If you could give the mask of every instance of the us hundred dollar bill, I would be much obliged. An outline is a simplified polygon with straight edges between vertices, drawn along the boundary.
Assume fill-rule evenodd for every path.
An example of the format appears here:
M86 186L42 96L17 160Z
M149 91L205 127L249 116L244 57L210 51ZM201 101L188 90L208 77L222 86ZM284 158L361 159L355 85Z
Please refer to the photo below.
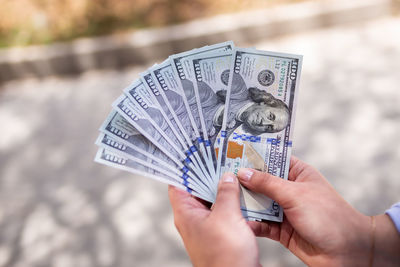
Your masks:
M196 101L194 90L194 74L192 71L190 57L203 54L215 52L222 52L231 50L234 46L232 41L222 43L216 44L177 54L170 56L170 58L175 76L178 77L179 81L178 86L180 86L180 91L184 93L184 98L183 98L192 126L195 130L197 138L203 146L203 147L206 152L207 163L210 169L214 169L214 173L217 181L219 178L216 174L212 158L211 146L210 142L204 142L207 132L203 132L199 115L199 107Z
M123 143L109 135L104 133L100 133L95 143L97 146L106 148L106 149L129 158L137 159L142 160L158 167L165 170L178 175L182 175L182 171L176 168L172 165L166 163L160 160L158 160L143 153L137 149L129 145Z
M186 191L190 192L195 191L195 192L199 191L197 186L193 180L193 179L189 177L170 165L166 164L162 161L157 160L152 158L129 146L122 144L106 134L100 133L96 141L96 145L125 158L129 159L138 163L153 170L157 170L158 172L167 176L173 179L177 182L186 187ZM200 193L205 194L201 190Z
M182 124L177 122L178 118L171 112L172 108L170 103L163 93L166 89L161 87L161 85L157 83L152 75L148 72L141 73L141 80L145 88L147 93L152 100L152 105L157 107L165 122L167 122L170 127L173 131L175 136L179 139L185 153L192 161L197 168L197 169L201 170L204 175L208 180L213 180L210 174L204 166L204 163L201 158L198 152L198 149L191 141L185 130L179 126ZM131 89L129 92L130 95L134 95L134 93Z
M249 49L235 48L233 55L222 125L219 137L223 145L221 161L221 169L223 173L228 171L236 173L242 167L254 168L285 179L288 178L292 141L292 132L300 72L302 63L302 56ZM242 188L241 193L241 207L244 216L261 220L282 221L283 215L281 207L274 201L264 196Z
M105 139L97 140L96 143L102 143L108 150L112 150L118 154L128 154L132 156L139 157L144 160L152 163L155 165L163 166L169 170L174 171L183 179L197 187L192 190L200 192L202 191L197 181L192 179L194 175L187 167L177 164L172 160L149 140L138 131L124 118L120 114L114 110L112 110L99 129L100 132L105 134L109 138ZM105 140L108 143L104 143Z
M153 67L149 70L152 75L146 75L142 77L148 83L151 88L157 86L162 89L155 93L162 97L157 98L165 103L183 135L191 145L191 150L197 158L200 150L201 157L200 161L206 166L209 174L215 179L215 172L213 167L206 152L202 138L198 138L200 134L197 128L194 127L192 115L188 109L185 99L185 95L180 85L179 78L175 75L172 64L172 61L166 59L163 63Z
M97 152L95 158L95 162L122 170L130 172L134 174L144 176L148 178L168 184L172 185L183 190L185 190L198 197L203 198L203 196L197 193L192 191L187 187L176 181L174 175L170 176L160 172L159 171L140 161L133 160L110 151L102 147L100 147Z
M148 115L149 120L155 127L159 127L162 132L168 136L168 139L172 141L172 143L176 144L180 151L184 151L187 156L193 163L197 171L207 178L208 173L204 172L204 167L199 165L193 154L188 148L180 133L178 131L174 126L165 113L163 108L159 106L159 105L156 99L149 88L145 84L145 82L140 79L133 83L124 90L125 94L131 101L139 104L144 112Z
M186 168L180 168L181 165L176 164L175 162L143 135L122 116L114 110L112 110L103 123L99 129L100 132L106 134L114 139L120 143L133 148L138 151L142 154L154 160L158 160L164 162L164 163L174 167L176 169L186 173L190 174L190 170Z
M193 179L197 181L201 185L205 192L209 192L207 197L212 199L215 197L212 190L210 190L210 186L205 183L206 179L189 158L185 155L183 151L179 149L178 145L172 141L170 137L157 125L152 121L147 113L143 111L141 105L137 102L133 102L125 95L121 95L113 104L113 108L131 124L143 135L172 159L177 164L183 166L180 168L186 167L192 170L195 175Z
M194 91L199 112L202 130L203 132L208 134L204 135L205 141L210 143L211 150L211 154L218 178L220 175L220 165L217 164L217 158L222 156L222 153L219 153L220 149L220 143L216 138L220 130L222 125L225 102L229 79L229 75L232 58L232 51L222 52L202 54L190 58L191 62L191 67L194 74Z

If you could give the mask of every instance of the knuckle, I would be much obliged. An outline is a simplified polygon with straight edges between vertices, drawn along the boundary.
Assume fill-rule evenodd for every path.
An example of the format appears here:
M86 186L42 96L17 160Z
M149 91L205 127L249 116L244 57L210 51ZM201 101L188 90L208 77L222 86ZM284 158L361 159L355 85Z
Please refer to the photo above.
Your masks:
M223 198L224 196L228 194L229 190L226 190L228 189L224 187L220 187L218 190L217 197L217 199Z
M239 189L238 185L234 185L230 184L228 185L220 186L218 190L216 202L224 202L231 198L237 194L239 194Z
M256 184L258 188L263 188L268 187L271 183L271 175L268 173L266 173L258 172L255 181L256 179Z
M268 174L264 174L260 182L261 186L267 188L271 186L272 182L271 176Z
M238 186L237 184L229 183L222 183L224 184L220 184L218 188L218 194L228 194L232 192L234 192L238 190Z
M277 177L274 176L268 173L263 173L259 172L261 173L257 173L257 177L256 177L254 186L256 187L255 190L264 194L274 194L274 196L277 192L275 191L281 191L282 188L278 185L282 185L281 180L281 178Z

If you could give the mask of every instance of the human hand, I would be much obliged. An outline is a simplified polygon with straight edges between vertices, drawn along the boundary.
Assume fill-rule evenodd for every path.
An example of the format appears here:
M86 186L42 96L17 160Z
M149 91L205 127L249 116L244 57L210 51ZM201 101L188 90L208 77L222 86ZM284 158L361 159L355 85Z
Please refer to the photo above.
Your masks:
M399 256L393 256L400 250L398 234L387 215L376 216L376 232L374 233L371 224L371 218L362 214L349 205L334 189L317 170L292 156L288 181L268 174L249 169L241 169L238 173L238 177L242 185L253 191L264 194L278 202L284 210L284 219L282 223L267 222L248 222L252 229L257 236L263 236L278 241L309 266L367 266L373 261L379 266L399 266ZM371 235L375 233L375 260L370 259L373 239Z
M240 209L239 196L239 184L236 177L232 174L227 173L222 177L218 187L218 191L215 203L210 210L203 202L186 192L180 190L172 186L169 186L169 197L173 209L175 224L183 240L184 244L194 266L258 266L258 248L255 236L245 220L242 216Z

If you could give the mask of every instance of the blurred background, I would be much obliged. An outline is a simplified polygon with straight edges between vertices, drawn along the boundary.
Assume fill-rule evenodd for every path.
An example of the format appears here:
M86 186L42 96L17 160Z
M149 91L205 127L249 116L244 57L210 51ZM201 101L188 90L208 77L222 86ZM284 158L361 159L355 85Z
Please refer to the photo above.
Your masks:
M150 0L122 1L100 0L95 1L85 0L74 1L70 0L18 0L14 1L0 0L1 9L0 14L0 29L1 41L0 46L40 44L74 39L83 36L92 36L148 27L160 27L183 22L202 17L208 17L219 14L235 12L245 9L265 8L292 2L298 2L302 0L263 0L243 1L237 0L233 1L223 0L219 1L205 0Z
M191 266L173 222L173 216L168 201L166 185L94 163L97 129L110 111L112 103L139 73L171 54L226 40L233 40L236 45L304 55L302 74L297 107L293 154L319 169L345 199L363 213L370 215L382 213L393 203L400 200L400 123L400 31L399 0L332 1L256 0L252 1L168 0L137 1L83 0L0 0L0 175L0 266ZM304 266L278 243L259 238L261 263L265 266Z

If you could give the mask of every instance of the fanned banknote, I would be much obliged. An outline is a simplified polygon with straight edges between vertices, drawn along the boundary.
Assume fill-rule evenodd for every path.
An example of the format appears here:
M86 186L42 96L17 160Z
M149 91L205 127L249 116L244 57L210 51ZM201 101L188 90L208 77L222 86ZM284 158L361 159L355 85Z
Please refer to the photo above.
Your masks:
M173 92L171 88L174 88L170 85L169 89L167 85L162 83L158 84L155 77L150 74L150 72L146 72L141 74L141 80L148 93L153 100L154 106L158 103L159 113L163 116L165 121L179 138L179 141L184 148L185 153L194 163L196 167L204 166L203 161L198 152L198 147L195 146L186 131L183 127L181 122L182 120L177 116L175 112L180 109L176 108L179 103L179 98ZM209 181L213 179L212 175L209 170L203 168L199 168ZM171 105L173 102L174 108ZM165 82L164 80L161 81Z
M203 134L204 133L208 133L204 136L205 142L209 143L211 148L210 153L216 170L216 174L220 177L220 165L218 164L218 157L220 158L219 163L223 154L219 153L221 143L216 139L217 135L221 129L227 89L228 89L229 75L232 58L232 51L227 52L223 52L199 54L190 58L189 59L191 71L194 73L194 81L193 85Z
M178 187L189 192L193 195L209 202L215 202L219 177L225 172L237 173L240 167L247 167L270 173L284 179L288 177L295 109L302 60L302 56L234 47L233 41L199 48L173 55L160 64L151 67L125 88L123 94L113 102L113 109L99 129L100 133L95 143L99 148L94 161ZM271 199L241 187L241 207L243 216L249 220L261 220L282 221L283 214L279 205Z
M214 176L216 176L216 170L213 163L213 159L210 142L204 136L208 134L202 132L201 121L199 111L199 107L197 103L194 88L194 73L191 67L190 57L197 55L200 55L212 52L222 52L232 50L234 46L232 41L222 43L204 47L194 50L170 56L172 68L174 72L174 76L178 78L179 82L177 83L181 93L183 93L183 98L189 119L195 132L196 138L205 152L203 152L208 168L213 171ZM215 179L214 181L215 185L218 179Z
M172 123L165 113L163 108L159 106L156 99L149 88L145 84L142 80L138 80L124 90L125 94L131 101L140 105L142 110L147 116L152 125L162 134L164 133L172 143L177 144L177 151L185 151L186 156L193 162L195 169L205 177L210 180L212 179L209 174L202 169L194 156L183 139L181 135Z
M297 55L270 52L251 49L236 48L233 52L229 81L221 130L219 137L223 146L219 164L222 172L230 172L237 173L240 167L254 168L287 179L288 175L292 143L292 126L294 122L294 114L302 57ZM275 221L282 221L283 212L279 205L267 197L242 188L241 204L242 210L245 216Z
M142 134L160 149L164 151L175 163L179 165L182 170L190 170L196 175L191 178L197 181L199 185L208 193L206 198L214 198L213 192L210 187L206 182L206 178L203 176L201 171L196 168L191 160L179 148L177 144L172 141L169 137L158 125L154 124L147 114L142 109L139 103L130 101L128 97L122 94L113 104L113 107L130 123Z
M178 125L178 127L183 133L192 145L190 150L197 155L200 150L201 157L201 161L214 181L217 180L214 168L207 154L204 144L203 139L199 137L200 134L196 126L193 122L193 118L187 103L185 94L180 85L179 79L174 72L171 60L167 60L160 64L150 69L151 75L147 75L143 76L143 79L150 83L153 81L161 88L160 93L164 101L168 107L171 113ZM217 189L213 187L213 191ZM192 52L197 50L193 50Z
M162 173L155 169L148 166L144 165L140 162L133 160L127 158L112 152L104 148L100 147L95 157L95 161L102 164L119 169L150 178L164 183L172 185L181 189L186 190L195 196L203 198L203 196L192 190L188 190L186 186L176 181L174 176L171 177Z

